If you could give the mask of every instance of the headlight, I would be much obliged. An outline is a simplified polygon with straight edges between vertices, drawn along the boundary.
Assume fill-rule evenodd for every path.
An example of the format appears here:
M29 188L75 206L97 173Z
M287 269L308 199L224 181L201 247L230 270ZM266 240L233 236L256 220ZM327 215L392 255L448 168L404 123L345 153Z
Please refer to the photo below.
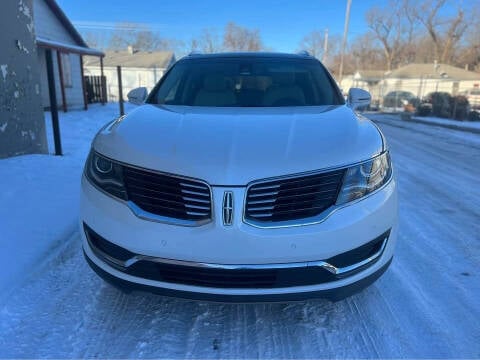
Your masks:
M342 187L339 193L336 204L341 205L346 203L363 197L381 187L390 179L392 172L390 157L388 152L385 152L380 155L368 161L352 167L348 168L344 176Z
M88 157L85 168L85 174L92 184L104 191L120 199L127 200L126 192L123 180L123 170L122 166L100 155L92 150Z

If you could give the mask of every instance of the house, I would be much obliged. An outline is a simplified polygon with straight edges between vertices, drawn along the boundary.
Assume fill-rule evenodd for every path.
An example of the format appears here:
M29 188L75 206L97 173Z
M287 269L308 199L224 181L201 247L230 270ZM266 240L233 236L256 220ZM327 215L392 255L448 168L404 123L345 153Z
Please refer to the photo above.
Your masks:
M54 0L33 0L33 16L36 40L38 49L37 55L40 66L40 84L43 106L46 108L50 107L46 66L46 49L52 50L55 77L57 104L65 111L69 109L87 108L87 97L83 74L83 57L87 55L96 57L101 59L104 55L101 51L89 48L62 10Z
M136 51L130 46L124 51L106 51L103 60L104 74L106 77L106 86L107 96L109 101L118 101L118 85L117 66L121 66L122 70L122 90L124 98L130 90L138 87L145 86L149 92L166 71L175 61L175 56L173 52L163 51ZM90 57L85 60L85 76L100 76L100 58Z
M429 64L410 64L387 73L385 79L380 83L384 94L397 90L408 91L421 98L430 93L436 91L447 92L453 95L476 86L480 83L480 73L470 71L457 67L445 64L437 63Z
M344 76L340 85L344 93L347 93L351 87L357 87L362 88L370 92L372 96L372 103L378 103L383 96L382 90L379 85L385 77L386 71L384 70L358 70L353 74Z

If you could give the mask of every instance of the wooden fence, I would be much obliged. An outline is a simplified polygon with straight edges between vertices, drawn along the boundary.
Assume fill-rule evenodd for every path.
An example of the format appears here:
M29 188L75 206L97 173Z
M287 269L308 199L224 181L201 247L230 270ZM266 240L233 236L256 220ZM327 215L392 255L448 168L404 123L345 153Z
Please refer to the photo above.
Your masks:
M107 95L106 92L106 76L85 76L85 82L87 95L87 99L88 103L102 103L106 102Z

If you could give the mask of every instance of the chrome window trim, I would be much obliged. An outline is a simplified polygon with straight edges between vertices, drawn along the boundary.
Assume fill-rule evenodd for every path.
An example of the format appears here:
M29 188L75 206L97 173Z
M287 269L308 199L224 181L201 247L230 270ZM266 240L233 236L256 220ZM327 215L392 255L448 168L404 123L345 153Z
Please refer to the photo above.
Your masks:
M212 187L206 181L199 179L146 168L130 164L112 159L98 152L92 148L91 150L100 156L105 158L112 162L123 166L154 173L161 175L192 181L199 182L205 185L208 189L210 196L211 217L208 219L198 221L173 218L159 215L151 213L142 209L132 201L128 200L127 201L114 196L90 181L88 177L85 173L88 163L84 168L83 176L88 183L101 192L111 198L123 204L129 208L135 216L144 220L172 225L191 227L197 227L205 225L214 221L214 201Z
M156 257L144 255L136 255L124 261L112 257L101 250L94 246L90 239L87 230L85 234L88 244L94 253L110 262L116 266L125 269L140 261L146 261L163 264L173 265L196 268L203 268L225 270L273 270L312 267L320 267L339 277L344 277L351 273L376 261L382 256L387 245L389 234L386 235L379 250L374 254L367 258L357 263L343 267L337 267L325 261L312 261L285 263L257 264L221 264L179 260Z
M268 223L247 219L246 218L246 208L248 191L251 186L267 182L286 179L315 175L338 170L347 169L371 161L377 157L381 156L390 150L386 150L373 156L372 158L347 165L336 166L313 171L275 177L258 180L253 181L247 184L244 195L244 200L242 216L242 222L253 227L263 229L271 229L295 227L304 226L315 225L323 222L338 210L357 203L375 194L390 184L393 178L393 164L390 178L382 186L362 197L341 205L334 204L319 214L313 217L298 219L294 220L280 221L273 223Z

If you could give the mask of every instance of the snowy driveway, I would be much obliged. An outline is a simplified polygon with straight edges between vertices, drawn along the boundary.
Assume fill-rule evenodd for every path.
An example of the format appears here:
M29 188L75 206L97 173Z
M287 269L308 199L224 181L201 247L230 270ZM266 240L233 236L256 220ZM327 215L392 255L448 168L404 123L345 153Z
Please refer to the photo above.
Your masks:
M30 269L29 278L0 304L0 357L76 357L113 357L252 358L409 357L480 358L480 154L480 136L426 125L402 123L382 115L375 115L388 140L399 180L400 204L400 237L393 264L384 276L372 286L358 295L334 304L323 301L283 304L215 304L171 299L140 293L125 295L101 281L88 267L83 259L79 245L79 235L75 231L41 266Z

